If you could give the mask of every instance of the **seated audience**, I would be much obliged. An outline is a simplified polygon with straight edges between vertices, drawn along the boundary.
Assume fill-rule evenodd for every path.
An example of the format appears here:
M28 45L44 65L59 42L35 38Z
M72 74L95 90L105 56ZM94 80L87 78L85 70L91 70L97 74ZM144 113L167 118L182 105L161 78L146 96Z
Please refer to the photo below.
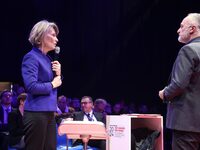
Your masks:
M73 118L73 120L80 121L99 121L104 123L105 125L105 119L102 114L103 113L100 113L93 111L93 101L91 97L89 96L84 96L81 100L81 105L82 111L78 112L75 112ZM101 150L105 150L106 148L106 144L105 140L89 140L88 145L89 146L99 148ZM76 140L73 144L73 146L77 146L78 145L83 144L82 140Z
M17 98L17 108L12 110L9 114L8 118L9 128L9 145L13 148L15 148L19 150L25 149L24 136L24 129L23 121L24 107L24 103L27 97L27 94L25 93L21 93Z

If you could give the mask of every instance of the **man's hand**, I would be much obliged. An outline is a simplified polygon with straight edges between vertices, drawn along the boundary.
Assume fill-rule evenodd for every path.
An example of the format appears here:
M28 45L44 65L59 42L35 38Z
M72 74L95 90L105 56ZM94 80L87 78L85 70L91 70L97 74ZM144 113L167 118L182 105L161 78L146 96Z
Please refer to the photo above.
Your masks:
M165 89L159 91L159 96L163 101L164 99L164 90Z

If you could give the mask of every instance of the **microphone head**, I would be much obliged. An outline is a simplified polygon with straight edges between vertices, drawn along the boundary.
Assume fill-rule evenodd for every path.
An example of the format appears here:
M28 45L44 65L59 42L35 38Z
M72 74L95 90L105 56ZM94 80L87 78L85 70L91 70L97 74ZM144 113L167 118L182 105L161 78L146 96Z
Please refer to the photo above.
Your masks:
M61 47L57 46L55 48L55 53L58 54L60 53L60 48Z

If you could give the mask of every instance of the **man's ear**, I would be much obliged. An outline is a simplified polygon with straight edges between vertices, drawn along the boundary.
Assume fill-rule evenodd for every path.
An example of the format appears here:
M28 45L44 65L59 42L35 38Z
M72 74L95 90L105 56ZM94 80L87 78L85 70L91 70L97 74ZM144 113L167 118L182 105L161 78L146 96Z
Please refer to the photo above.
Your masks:
M194 34L192 33L196 32L197 28L196 26L190 26L190 34Z

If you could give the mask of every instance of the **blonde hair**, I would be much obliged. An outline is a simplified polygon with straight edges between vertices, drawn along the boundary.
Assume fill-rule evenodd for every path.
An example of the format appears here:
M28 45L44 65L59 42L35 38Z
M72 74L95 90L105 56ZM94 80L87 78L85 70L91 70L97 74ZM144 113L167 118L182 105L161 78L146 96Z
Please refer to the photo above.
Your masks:
M47 20L43 20L41 21L40 21L34 25L30 33L29 38L30 39L28 39L31 44L36 47L39 47L41 44L41 40L46 32L51 28L53 28L55 31L57 36L59 32L58 26L53 22L48 22Z

